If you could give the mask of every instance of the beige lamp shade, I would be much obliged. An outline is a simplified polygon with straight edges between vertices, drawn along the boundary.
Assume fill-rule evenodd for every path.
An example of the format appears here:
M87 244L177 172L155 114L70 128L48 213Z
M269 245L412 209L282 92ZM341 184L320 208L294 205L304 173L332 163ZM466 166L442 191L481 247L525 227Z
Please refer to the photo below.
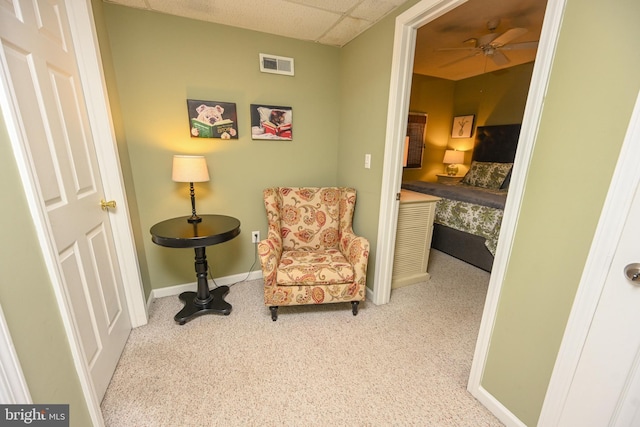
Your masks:
M172 178L173 182L205 182L210 180L206 160L204 156L182 155L174 155L173 159Z
M451 150L446 150L444 155L443 162L445 164L460 164L464 162L464 153L463 151Z

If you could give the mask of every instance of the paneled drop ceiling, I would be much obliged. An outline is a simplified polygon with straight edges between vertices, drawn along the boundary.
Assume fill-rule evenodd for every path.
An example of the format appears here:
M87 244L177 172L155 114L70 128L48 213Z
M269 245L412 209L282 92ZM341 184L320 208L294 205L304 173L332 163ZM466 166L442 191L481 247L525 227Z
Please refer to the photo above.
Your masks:
M539 40L547 0L470 0L462 5L420 28L417 35L414 72L421 74L453 80L458 80L533 61L536 53L536 48L516 49L512 47L527 47ZM342 47L408 0L156 0L102 0L110 3L221 24L335 46ZM483 50L473 48L493 39L499 42L508 39L509 43L497 53L485 45ZM510 32L500 39L509 29L525 29Z
M216 23L330 45L341 47L408 0L177 0L103 0L106 2Z

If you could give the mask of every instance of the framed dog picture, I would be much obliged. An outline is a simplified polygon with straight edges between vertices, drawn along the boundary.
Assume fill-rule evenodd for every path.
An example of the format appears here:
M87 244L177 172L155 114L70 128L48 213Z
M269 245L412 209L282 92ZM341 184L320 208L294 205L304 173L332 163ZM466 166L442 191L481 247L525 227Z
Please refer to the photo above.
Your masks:
M213 101L189 100L188 98L187 103L189 117L190 133L191 137L205 138L238 139L237 115L236 104L232 103Z
M279 140L292 140L292 108L288 107L256 104L251 104L251 131L252 139Z

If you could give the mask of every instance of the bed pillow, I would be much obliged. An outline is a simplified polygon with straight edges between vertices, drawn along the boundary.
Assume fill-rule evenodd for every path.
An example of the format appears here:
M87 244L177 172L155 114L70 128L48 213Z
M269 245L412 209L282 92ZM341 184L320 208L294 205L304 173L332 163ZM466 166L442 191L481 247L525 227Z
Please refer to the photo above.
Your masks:
M462 183L472 186L493 189L500 189L508 174L512 167L513 163L476 162L478 161L473 161L469 170L462 180Z

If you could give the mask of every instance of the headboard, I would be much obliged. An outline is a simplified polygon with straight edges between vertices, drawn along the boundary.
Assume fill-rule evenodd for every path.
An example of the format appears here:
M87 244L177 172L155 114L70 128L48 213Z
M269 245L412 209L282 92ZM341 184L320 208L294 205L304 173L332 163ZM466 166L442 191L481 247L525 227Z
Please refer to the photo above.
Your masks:
M512 163L514 161L521 125L522 124L511 124L507 125L479 126L476 130L475 143L472 160L482 162Z

